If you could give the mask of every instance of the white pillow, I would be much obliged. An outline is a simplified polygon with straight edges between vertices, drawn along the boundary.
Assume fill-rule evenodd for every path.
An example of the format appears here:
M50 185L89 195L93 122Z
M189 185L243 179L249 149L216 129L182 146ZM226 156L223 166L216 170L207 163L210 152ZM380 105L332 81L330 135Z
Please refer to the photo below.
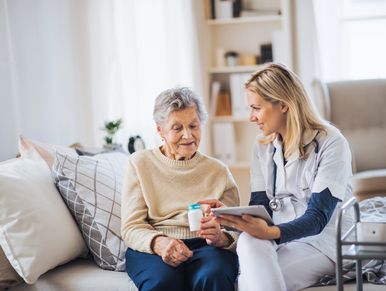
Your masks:
M87 252L86 246L74 220L54 185L49 169L44 160L32 149L29 154L20 159L10 161L0 165L0 244L7 258L16 271L27 283L32 284L45 272L57 266L65 263Z

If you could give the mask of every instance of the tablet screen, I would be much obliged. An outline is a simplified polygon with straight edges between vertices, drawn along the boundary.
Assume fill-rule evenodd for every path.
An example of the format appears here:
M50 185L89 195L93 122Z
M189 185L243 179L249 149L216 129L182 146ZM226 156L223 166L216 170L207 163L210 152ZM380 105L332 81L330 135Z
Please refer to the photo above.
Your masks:
M241 216L244 214L246 214L254 216L259 217L265 220L268 224L273 225L273 223L272 219L263 205L253 205L251 206L230 207L212 208L211 210L216 216L224 214L225 215L232 215Z

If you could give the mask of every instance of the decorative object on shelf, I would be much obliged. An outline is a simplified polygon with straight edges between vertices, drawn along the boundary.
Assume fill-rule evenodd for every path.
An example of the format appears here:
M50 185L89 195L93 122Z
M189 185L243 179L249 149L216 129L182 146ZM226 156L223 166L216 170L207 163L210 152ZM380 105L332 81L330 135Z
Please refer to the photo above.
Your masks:
M270 43L268 44L262 44L260 47L261 57L261 61L262 63L271 62L273 61L272 46L272 44Z
M225 53L226 62L227 66L237 66L238 64L239 53L238 53L234 51L229 51Z
M123 121L120 117L119 119L110 121L106 121L103 128L100 128L105 131L107 135L104 138L105 143L104 147L110 149L114 150L119 148L122 146L120 145L115 143L114 139L117 132L121 127Z
M215 19L226 19L235 18L239 17L242 10L242 0L206 0L206 14L208 18Z
M145 149L145 144L142 138L138 135L134 136L131 136L129 139L128 146L128 150L130 154L134 153L136 151Z
M256 65L256 55L252 54L241 54L240 58L240 62L242 66L251 66Z
M215 18L218 19L228 19L233 18L233 0L215 0Z

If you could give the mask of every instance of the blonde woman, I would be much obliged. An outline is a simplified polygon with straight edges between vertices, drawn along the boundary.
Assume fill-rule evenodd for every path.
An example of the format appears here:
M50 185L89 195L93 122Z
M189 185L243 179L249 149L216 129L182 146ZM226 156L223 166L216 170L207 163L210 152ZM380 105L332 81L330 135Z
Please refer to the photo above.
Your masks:
M269 64L264 69L255 73L245 85L249 105L251 109L250 121L257 124L261 133L255 144L251 168L251 197L250 204L264 205L276 225L270 226L262 219L246 215L240 218L233 216L223 216L218 220L223 224L242 231L238 241L237 251L240 265L239 290L298 290L314 284L324 274L335 273L335 233L334 226L336 211L339 205L351 196L350 178L352 174L350 149L346 140L338 130L320 118L296 75L283 65ZM212 203L213 207L221 206L221 203ZM348 217L343 224L347 227Z

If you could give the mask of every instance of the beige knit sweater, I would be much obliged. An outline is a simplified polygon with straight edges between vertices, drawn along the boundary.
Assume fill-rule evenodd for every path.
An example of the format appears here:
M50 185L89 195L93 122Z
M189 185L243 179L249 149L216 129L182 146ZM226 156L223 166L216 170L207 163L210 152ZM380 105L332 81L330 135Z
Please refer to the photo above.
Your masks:
M130 156L127 174L125 178L122 194L121 214L121 235L126 245L132 249L143 252L152 253L151 242L157 235L165 235L176 238L183 239L198 237L197 232L190 232L187 213L188 205L203 199L218 199L227 206L239 206L238 190L234 180L228 168L217 160L204 155L197 152L192 159L183 161L173 160L163 155L159 148L137 152ZM234 250L238 232L227 232L234 238L234 243L227 248Z

